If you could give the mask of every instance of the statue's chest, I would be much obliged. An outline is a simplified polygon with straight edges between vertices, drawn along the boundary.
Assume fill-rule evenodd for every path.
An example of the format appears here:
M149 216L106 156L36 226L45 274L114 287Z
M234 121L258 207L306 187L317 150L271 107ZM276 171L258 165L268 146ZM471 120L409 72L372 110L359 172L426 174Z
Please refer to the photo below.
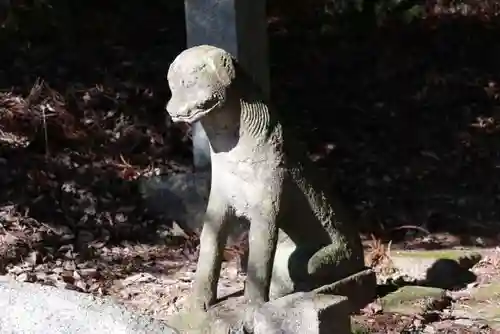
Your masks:
M282 182L282 174L276 161L269 157L261 159L233 159L229 156L219 156L212 159L213 176L218 187L225 195L239 215L246 215L251 210L260 210L264 203L275 198L279 195Z

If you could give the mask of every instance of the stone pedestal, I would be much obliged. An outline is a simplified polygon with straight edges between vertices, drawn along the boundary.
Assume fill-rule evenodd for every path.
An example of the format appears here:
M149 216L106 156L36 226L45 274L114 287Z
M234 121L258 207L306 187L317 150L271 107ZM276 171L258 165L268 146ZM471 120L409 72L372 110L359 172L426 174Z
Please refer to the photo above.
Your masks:
M348 301L346 297L333 295L298 292L266 303L251 313L249 318L255 334L351 334L351 329ZM181 333L198 334L213 334L244 333L242 319L248 318L248 307L242 297L232 297L212 307L207 313L197 312L181 312L170 319L169 324Z
M370 267L335 282L319 287L313 291L317 293L338 295L347 297L349 302L349 312L356 312L371 302L376 298L377 281L375 272Z
M348 301L346 297L334 295L319 294L311 293L296 293L267 303L255 312L254 319L254 334L261 334L351 334L351 329Z

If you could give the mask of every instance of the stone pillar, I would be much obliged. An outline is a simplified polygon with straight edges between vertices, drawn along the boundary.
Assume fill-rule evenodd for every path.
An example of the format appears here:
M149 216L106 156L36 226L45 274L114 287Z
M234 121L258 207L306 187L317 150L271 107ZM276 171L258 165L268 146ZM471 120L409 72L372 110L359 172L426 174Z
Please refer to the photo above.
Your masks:
M241 65L253 78L256 84L260 85L264 93L269 94L269 71L268 62L266 6L265 0L185 0L185 9L187 36L187 47L205 44L213 45L225 49L234 55ZM195 172L171 173L157 177L143 178L140 184L141 193L147 204L149 210L163 214L167 218L177 222L191 230L199 230L202 226L204 213L206 209L210 187L211 166L210 161L209 142L201 123L195 123L193 127L193 155ZM244 221L238 220L242 223L233 223L229 236L229 244L238 240L245 228Z
M213 45L224 49L233 54L242 66L262 88L265 93L269 95L269 75L267 35L266 0L185 0L185 8L187 35L187 47L205 44ZM201 124L197 123L193 125L193 151L194 165L196 172L206 172L210 170L210 160L208 140Z

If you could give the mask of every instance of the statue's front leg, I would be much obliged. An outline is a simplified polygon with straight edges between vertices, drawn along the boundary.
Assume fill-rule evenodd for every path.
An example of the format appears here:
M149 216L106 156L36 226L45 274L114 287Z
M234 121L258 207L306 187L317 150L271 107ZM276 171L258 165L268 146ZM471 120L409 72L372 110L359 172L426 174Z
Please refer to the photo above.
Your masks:
M228 204L224 197L217 195L217 187L213 187L210 194L204 223L200 238L200 250L194 284L188 307L204 310L206 310L217 301L217 286L220 275L221 265L223 257L223 252L227 239L228 230L226 226L229 218L230 212Z
M272 275L274 256L276 249L278 237L278 230L274 215L269 215L264 217L259 215L258 217L250 217L249 247L247 269L247 277L245 283L244 296L247 302L247 306L243 318L243 325L247 333L253 333L253 324L254 312L259 306L268 301Z
M265 217L260 216L255 218L251 218L249 237L249 248L247 270L247 276L245 284L245 299L251 304L260 304L269 301L269 295L274 257L278 238L278 229L274 215L273 216Z

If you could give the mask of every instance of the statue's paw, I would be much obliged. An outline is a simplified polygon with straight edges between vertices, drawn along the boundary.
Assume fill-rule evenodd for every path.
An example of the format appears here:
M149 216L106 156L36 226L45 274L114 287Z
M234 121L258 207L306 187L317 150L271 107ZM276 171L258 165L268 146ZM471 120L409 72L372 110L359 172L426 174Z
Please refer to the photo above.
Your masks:
M198 297L197 297L193 295L189 296L186 302L183 306L183 310L187 312L194 313L206 313L210 307L210 303L207 299Z
M254 332L254 315L257 310L261 307L263 303L251 303L246 306L242 318L242 326L244 330L244 333L250 334Z
M179 311L172 315L168 318L167 322L171 327L175 328L184 333L185 332L189 333L192 331L196 333L201 333L201 330L207 326L207 323L210 323L210 316L204 303L197 298L189 296L184 302L182 306Z

